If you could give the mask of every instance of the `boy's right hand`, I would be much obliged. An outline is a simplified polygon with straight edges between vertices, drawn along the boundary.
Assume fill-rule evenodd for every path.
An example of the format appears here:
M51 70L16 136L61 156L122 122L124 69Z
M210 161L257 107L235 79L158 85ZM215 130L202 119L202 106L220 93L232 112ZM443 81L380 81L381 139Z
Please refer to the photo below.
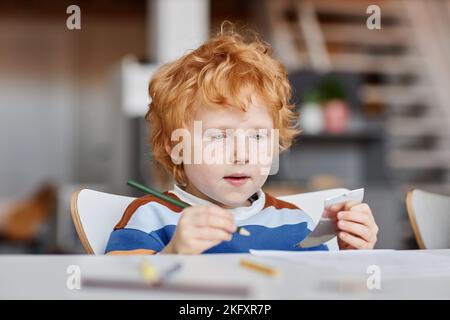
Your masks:
M162 253L193 254L199 254L223 241L230 241L232 238L232 233L237 230L232 214L229 211L218 206L213 206L192 206L184 209L182 213L174 234L171 240L161 252Z

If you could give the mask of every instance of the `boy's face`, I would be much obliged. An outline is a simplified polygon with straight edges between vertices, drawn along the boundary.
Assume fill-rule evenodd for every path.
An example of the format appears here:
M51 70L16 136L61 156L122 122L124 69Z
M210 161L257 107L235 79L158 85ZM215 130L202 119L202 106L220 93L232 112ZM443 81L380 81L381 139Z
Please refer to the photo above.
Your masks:
M198 125L201 124L202 134L195 136L194 122L189 130L193 138L192 153L192 160L196 151L203 155L201 163L184 161L184 169L188 180L186 191L226 208L230 208L250 205L248 198L261 188L269 174L268 169L273 159L273 152L278 146L277 136L273 137L273 119L266 106L256 95L252 95L246 112L232 107L211 108L201 107L194 117L198 132Z

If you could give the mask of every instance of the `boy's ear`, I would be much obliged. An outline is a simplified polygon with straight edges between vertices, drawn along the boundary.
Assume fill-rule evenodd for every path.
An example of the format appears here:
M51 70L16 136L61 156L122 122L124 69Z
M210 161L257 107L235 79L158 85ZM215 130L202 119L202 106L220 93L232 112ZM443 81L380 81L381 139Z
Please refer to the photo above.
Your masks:
M170 157L173 163L178 164L182 162L182 159L181 159L175 155L172 155L171 152L172 152L172 148L166 144L165 149L167 153Z
M170 146L166 145L165 148L166 151L169 156L171 157L172 161L174 160L172 154L171 155L172 148L171 150Z

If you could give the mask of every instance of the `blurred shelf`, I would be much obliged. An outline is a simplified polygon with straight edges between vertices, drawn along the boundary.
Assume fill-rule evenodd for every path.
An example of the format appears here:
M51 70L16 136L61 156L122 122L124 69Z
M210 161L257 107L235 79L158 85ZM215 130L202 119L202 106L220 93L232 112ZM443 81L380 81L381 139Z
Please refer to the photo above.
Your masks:
M295 145L301 144L303 142L325 142L348 143L357 143L373 141L379 141L383 139L383 134L379 131L352 131L339 134L324 133L318 134L302 134L296 139Z

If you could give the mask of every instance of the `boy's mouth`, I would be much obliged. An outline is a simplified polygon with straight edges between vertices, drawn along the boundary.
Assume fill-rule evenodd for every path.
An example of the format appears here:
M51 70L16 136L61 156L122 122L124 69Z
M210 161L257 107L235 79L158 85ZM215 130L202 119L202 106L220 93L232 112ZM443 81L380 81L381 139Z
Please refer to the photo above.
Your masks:
M231 175L229 175L224 177L225 181L236 187L238 187L244 185L250 178L250 176L242 173L235 173Z

